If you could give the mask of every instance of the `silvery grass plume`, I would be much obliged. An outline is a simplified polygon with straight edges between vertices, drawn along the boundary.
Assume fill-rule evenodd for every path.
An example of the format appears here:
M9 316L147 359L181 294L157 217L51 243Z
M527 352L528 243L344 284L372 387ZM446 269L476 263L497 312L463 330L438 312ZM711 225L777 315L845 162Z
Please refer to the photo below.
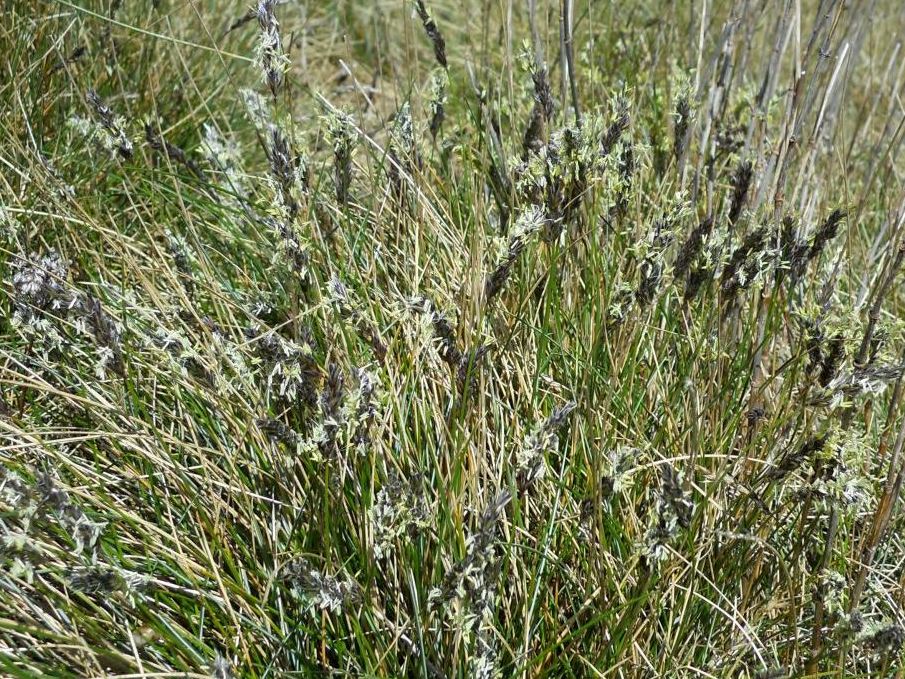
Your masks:
M577 406L573 401L555 408L547 419L526 437L517 455L517 480L519 491L524 492L531 488L535 482L545 476L547 464L545 458L546 453L555 449L559 430L563 427L568 417Z
M200 149L211 167L220 174L225 188L237 202L237 206L242 205L246 200L248 193L243 174L240 172L241 158L240 148L234 141L225 139L213 123L204 123L202 140L200 145Z
M94 89L89 89L86 95L88 101L96 115L100 124L106 133L104 144L106 148L115 149L123 158L131 158L133 151L133 145L125 130L125 119L114 114L113 112Z
M298 144L284 132L283 128L274 122L270 105L267 100L255 91L242 88L240 94L247 118L255 127L264 148L269 164L271 184L276 195L275 213L280 221L293 222L298 216L301 202L309 192L310 176L309 160L306 154L297 150Z
M814 594L822 599L826 612L834 617L841 618L847 611L846 599L847 581L845 575L835 570L823 569L816 577L817 582ZM840 619L840 624L844 625L850 621Z
M667 255L675 239L680 222L687 216L690 211L686 203L680 198L660 217L656 219L651 230L643 244L643 256L639 266L641 279L635 292L635 301L639 308L643 310L651 304L661 290L661 284L666 264Z
M721 227L714 219L712 224L708 219L697 228L701 230L700 236L693 234L688 239L701 238L700 246L694 243L696 252L678 253L683 257L687 254L688 258L684 263L688 268L683 281L675 279L677 285L684 284L683 301L688 304L695 300L710 283L715 280L719 282L721 274L726 272L730 264L730 227L724 223ZM737 249L740 255L738 264L739 268L744 267L747 254ZM731 289L739 290L733 285L734 274L729 274L727 286Z
M761 475L760 479L764 481L780 481L813 460L815 456L821 453L827 445L828 439L827 435L809 436L798 448L788 449Z
M797 218L787 214L783 219L779 234L779 252L776 270L776 280L781 283L787 274L793 283L797 283L804 274L808 263L809 246L802 237L801 231Z
M308 611L332 613L336 613L348 606L355 605L361 601L361 589L356 582L345 576L331 576L315 568L307 559L301 557L293 560L285 567L284 578Z
M383 394L380 381L377 375L362 367L352 369L352 374L356 383L355 389L351 389L343 406L345 419L348 423L351 436L350 444L359 456L365 456L368 452L371 442L371 432Z
M692 264L695 262L702 250L707 238L712 231L714 222L713 217L705 217L689 234L686 240L679 249L673 264L673 280L678 284L687 285L687 279L691 271Z
M276 419L259 418L258 426L271 440L283 445L295 455L321 463L339 464L342 471L347 471L348 452L363 456L367 454L371 441L371 430L377 411L379 395L379 380L364 368L353 369L354 385L350 386L345 375L336 364L330 363L322 390L317 400L319 418L313 423L309 436L303 436Z
M549 242L555 241L578 216L594 179L599 177L604 167L604 157L599 150L603 121L601 117L589 114L572 126L566 126L554 132L542 150L545 167L543 205L547 221L544 232L544 241Z
M513 182L518 200L522 205L534 205L543 206L546 199L548 179L548 173L546 147L541 145L536 152L529 153L524 160L513 168Z
M360 311L345 285L337 276L333 276L327 283L326 299L331 303L338 312L341 318L352 324L365 342L370 345L375 357L379 362L383 362L386 356L387 349L376 327L368 321Z
M166 239L168 252L173 259L176 269L179 274L179 280L186 292L187 296L191 299L195 291L195 283L193 269L193 262L194 258L190 248L185 238L168 229L163 233Z
M859 428L834 424L825 436L820 450L814 452L813 472L798 483L793 483L779 490L798 496L807 497L813 502L815 507L825 513L836 513L837 520L852 519L864 509L870 509L874 501L872 490L877 481L869 473L873 451L871 443Z
M130 159L133 155L133 144L126 130L126 122L124 118L115 114L103 100L94 89L88 89L86 96L87 101L95 115L96 120L92 121L76 116L72 116L67 123L88 139L96 143L102 148L114 155L118 155L125 159Z
M680 528L684 529L689 526L694 505L682 488L682 476L671 464L667 463L660 466L660 485L654 492L655 498L651 508L648 528L642 546L642 553L648 566L653 568L667 556L667 546L678 534Z
M615 156L615 168L618 179L618 186L613 207L610 211L610 219L619 221L623 219L629 208L632 197L636 195L637 185L635 174L639 164L636 155L636 148L629 139L618 144L618 150Z
M831 373L825 382L821 381L821 386L825 386L834 376L840 362L845 354L845 335L840 331L835 332L827 326L827 320L822 313L811 316L803 313L799 321L808 361L806 368L806 374L810 377L822 372L823 367L829 364Z
M462 393L472 393L476 387L482 362L492 347L487 345L478 345L466 350L461 350L451 323L444 313L428 297L416 295L406 301L405 310L415 316L414 320L416 325L414 340L421 347L436 346L438 357L451 368L455 376L457 385Z
M464 357L459 348L455 335L455 330L446 315L428 298L422 295L417 295L408 300L408 308L412 311L425 317L429 320L440 358L452 368L458 369L462 363Z
M603 144L616 144L623 130L622 124L628 126L628 118L608 124L603 116L589 113L573 125L560 128L552 133L547 143L537 142L523 154L523 160L515 169L515 184L518 196L522 203L542 205L547 221L544 231L544 241L553 242L564 233L565 229L583 217L582 206L589 202L595 184L608 184L617 193L624 190L624 181L617 170L615 161L607 158L609 153L602 150ZM606 136L615 136L614 141L607 141Z
M416 145L410 104L406 101L396 113L389 133L387 173L393 193L397 200L402 200L406 195L405 183L406 179L405 175L411 175L412 171L420 163Z
M467 539L467 553L463 560L455 564L445 575L441 586L431 591L430 600L436 605L448 602L454 598L465 598L474 592L474 585L478 580L483 581L483 569L494 556L494 543L497 533L498 524L504 510L513 497L508 491L502 491L495 496L482 512L478 530Z
M102 564L95 563L88 566L82 566L69 569L66 574L67 585L74 590L93 597L105 599L113 595L120 595L133 603L148 587L150 583L150 577L126 569L110 567Z
M229 659L223 656L218 653L211 664L210 671L210 675L211 679L235 679L235 675L233 671L232 664Z
M270 168L271 185L276 195L276 201L272 212L259 220L278 237L278 245L274 253L274 260L284 262L304 282L308 275L308 254L307 245L299 232L297 223L302 201L308 192L310 179L308 159L304 154L296 153L290 141L279 126L268 121L269 110L260 98L248 97L246 101L250 115L260 122L259 130L263 137Z
M842 224L846 218L847 213L841 209L835 208L816 231L807 256L808 261L815 259L822 253L828 243L834 239L838 234Z
M309 191L310 175L309 163L306 155L296 152L293 144L280 127L269 122L266 127L266 147L272 177L275 183L278 200L287 221L294 222L300 210L300 202Z
M94 554L98 541L108 523L91 519L77 503L73 501L69 493L58 485L57 479L50 472L37 472L34 482L28 483L15 472L0 465L0 500L19 522L21 526L21 541L27 541L27 536L49 516L53 516L58 526L69 536L74 546L74 555L78 556L86 552Z
M346 396L346 381L341 369L334 363L330 363L327 370L327 375L319 401L321 419L316 428L317 432L315 436L319 450L319 460L334 460L340 457L340 449L338 438L339 430L344 426L346 421L342 406Z
M273 442L283 445L292 455L300 457L302 453L305 441L303 436L280 421L272 418L258 418L257 423L258 428Z
M629 109L629 102L625 97L620 95L612 101L611 106L610 121L600 139L600 156L605 158L611 154L617 147L631 123L631 117Z
M421 478L417 476L407 480L401 478L392 472L387 481L378 492L374 503L369 512L373 543L373 551L376 559L388 558L395 548L396 541L402 539L411 539L431 524L431 515L423 490Z
M259 133L264 134L271 123L272 119L272 114L270 106L267 100L254 90L242 88L238 91L244 107L246 117L254 126Z
M607 327L610 329L615 329L627 319L633 307L636 297L636 291L634 286L630 283L626 281L622 281L615 287L610 296L609 304L607 310Z
M67 281L69 270L68 264L55 250L42 257L36 255L13 263L14 316L13 325L34 339L47 351L59 350L72 343L64 336L68 327L72 327L77 335L90 336L98 347L97 375L102 378L108 367L121 375L123 367L123 355L119 324L104 310L100 301L92 295L73 289ZM52 327L51 319L66 320L72 322L70 326Z
M12 281L16 313L24 319L31 319L37 311L61 312L73 307L77 301L66 284L69 268L67 263L58 252L51 250L47 255L41 256L33 253L29 259L21 259L13 263L13 274Z
M272 331L261 334L260 328L253 326L245 330L246 339L253 344L252 349L254 353L250 363L264 377L265 393L269 401L278 401L282 400L303 405L312 408L317 402L317 392L321 379L321 371L313 357L313 351L309 341L303 340L300 344L289 340Z
M469 665L469 675L488 679L500 676L501 671L497 664L497 655L493 625L495 613L499 575L499 557L495 546L498 524L505 508L511 500L511 494L507 491L502 491L490 502L482 513L478 530L467 539L467 556L455 565L446 573L442 585L429 593L429 601L433 606L449 605L456 599L461 608L449 612L456 624L472 643Z
M76 190L74 186L67 182L63 174L49 157L39 150L36 154L38 161L46 172L46 178L52 186L52 192L53 196L67 203L73 203L76 195ZM0 206L0 227L3 226L2 206Z
M277 3L275 0L261 0L257 7L257 18L260 30L260 39L256 49L256 61L273 96L276 97L290 64L289 58L283 52L279 29L279 23L273 11Z
M45 506L53 510L61 526L68 531L74 543L76 553L80 553L86 550L95 550L97 542L108 522L91 520L85 513L80 506L73 502L68 492L58 486L55 478L48 473L40 473L36 480L35 488L37 492L39 505Z
M337 201L344 206L348 201L352 174L352 154L357 135L354 119L350 115L338 110L331 108L326 111L324 118L327 128L327 136L333 148L334 164L334 182Z
M901 379L905 370L905 364L869 364L855 367L850 374L841 375L832 380L828 386L843 391L849 398L863 393L872 394L880 394L892 384Z
M294 220L288 220L270 216L263 216L260 221L266 226L277 239L277 245L273 252L273 262L287 266L303 282L307 282L309 277L309 255L307 243L303 240L295 226Z
M620 494L631 486L632 477L637 470L637 463L642 454L640 449L626 445L619 445L608 452L606 457L607 467L607 473L602 482L605 496Z
M866 628L858 637L858 641L864 649L875 656L892 656L900 651L905 641L905 629L897 623L875 623Z
M504 256L490 275L485 279L484 290L484 302L489 303L502 290L511 274L512 269L532 238L542 230L547 221L542 210L536 206L530 206L524 210L516 221L508 241L508 246Z

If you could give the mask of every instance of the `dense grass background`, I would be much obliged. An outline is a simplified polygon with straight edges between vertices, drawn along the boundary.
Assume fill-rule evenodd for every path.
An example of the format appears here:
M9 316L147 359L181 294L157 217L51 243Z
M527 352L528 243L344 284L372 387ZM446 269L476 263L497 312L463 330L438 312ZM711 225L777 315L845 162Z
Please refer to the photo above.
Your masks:
M903 677L905 547L899 494L905 477L901 268L905 255L903 6L888 0L703 0L696 2L493 0L290 0L284 3L63 1L9 1L0 20L0 437L0 674L13 677L551 676L556 677Z

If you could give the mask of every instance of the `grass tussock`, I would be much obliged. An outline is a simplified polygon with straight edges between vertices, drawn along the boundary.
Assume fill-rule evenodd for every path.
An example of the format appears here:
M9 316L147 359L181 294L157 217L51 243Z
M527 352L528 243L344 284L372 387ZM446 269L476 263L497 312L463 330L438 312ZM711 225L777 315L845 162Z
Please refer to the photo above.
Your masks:
M0 23L0 674L13 677L750 677L902 677L905 624L901 490L905 476L903 268L905 216L900 2L782 1L701 3L443 0L208 3L11 0Z

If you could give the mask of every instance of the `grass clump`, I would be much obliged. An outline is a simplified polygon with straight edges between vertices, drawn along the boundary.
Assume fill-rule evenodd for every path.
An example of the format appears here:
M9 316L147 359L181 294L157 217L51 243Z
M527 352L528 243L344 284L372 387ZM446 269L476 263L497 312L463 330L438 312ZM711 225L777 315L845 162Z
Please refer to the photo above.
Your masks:
M905 256L905 202L899 158L903 133L900 5L877 0L864 12L845 2L583 3L281 2L198 4L12 0L0 22L0 306L0 675L20 677L545 676L902 677L905 630L902 571L905 332L900 272Z

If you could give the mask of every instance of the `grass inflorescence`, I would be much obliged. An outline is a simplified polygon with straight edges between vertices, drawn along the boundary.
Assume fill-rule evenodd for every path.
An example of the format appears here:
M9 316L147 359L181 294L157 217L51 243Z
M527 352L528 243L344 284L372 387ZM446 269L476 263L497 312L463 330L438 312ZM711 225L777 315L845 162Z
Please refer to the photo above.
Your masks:
M205 3L11 0L0 23L0 646L0 676L110 677L905 677L905 515L898 500L905 482L905 331L901 271L905 258L905 195L900 158L905 127L900 3L778 0L687 3L364 1Z

